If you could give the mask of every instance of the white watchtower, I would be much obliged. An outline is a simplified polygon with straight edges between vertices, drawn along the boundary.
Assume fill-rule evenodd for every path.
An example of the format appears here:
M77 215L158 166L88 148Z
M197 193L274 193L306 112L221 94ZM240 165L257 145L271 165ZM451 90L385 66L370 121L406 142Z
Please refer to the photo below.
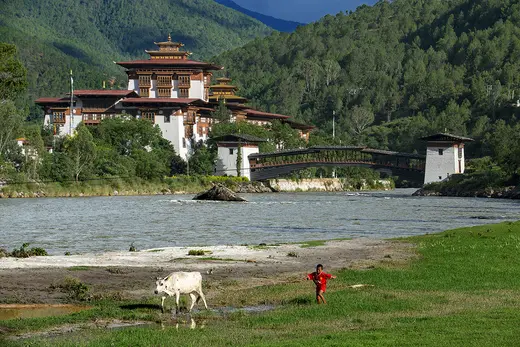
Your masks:
M421 139L427 141L427 148L424 184L434 182L438 182L444 180L453 174L460 174L465 172L464 142L474 141L473 139L444 133L439 133L430 136L424 137Z
M218 156L214 174L221 176L241 176L251 179L251 171L248 156L252 154L259 153L259 149L258 144L261 142L266 142L267 140L244 134L231 134L215 138L218 150Z

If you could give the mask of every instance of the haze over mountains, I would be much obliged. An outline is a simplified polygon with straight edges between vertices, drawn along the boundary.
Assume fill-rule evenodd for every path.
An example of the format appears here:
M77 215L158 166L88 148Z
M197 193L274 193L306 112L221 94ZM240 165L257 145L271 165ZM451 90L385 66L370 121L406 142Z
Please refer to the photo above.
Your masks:
M354 10L359 6L363 4L373 5L377 0L232 0L242 7L255 12L267 15L286 20L307 23L315 21L328 14L334 15L341 11Z
M284 32L291 32L295 30L298 25L303 25L305 24L293 21L289 21L277 18L263 14L246 9L240 6L231 0L214 0L217 2L225 6L236 10L260 21L270 27L276 30Z

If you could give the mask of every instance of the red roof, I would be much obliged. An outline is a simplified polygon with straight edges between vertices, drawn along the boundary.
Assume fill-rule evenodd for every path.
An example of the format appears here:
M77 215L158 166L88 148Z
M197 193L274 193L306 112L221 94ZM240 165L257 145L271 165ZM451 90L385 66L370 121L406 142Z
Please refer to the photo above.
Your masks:
M39 104L58 103L69 103L70 101L70 99L66 98L57 98L43 97L36 100L35 99L35 103Z
M265 117L281 118L286 119L291 117L289 116L264 112L252 109L246 109L243 111L246 111L248 115L258 116Z
M75 90L74 93L75 96L114 96L119 97L126 96L133 93L133 94L137 95L136 91L130 90L108 90L102 89L104 90Z
M203 100L195 98L150 98L144 97L142 98L126 98L122 100L122 102L127 103L139 103L167 103L186 104L190 104L198 101L203 103L206 104Z
M148 66L152 65L161 66L175 65L177 67L191 67L204 68L214 70L220 70L224 68L221 66L209 63L194 61L190 60L176 59L149 59L147 60L138 60L122 62L117 62L118 65L125 67Z

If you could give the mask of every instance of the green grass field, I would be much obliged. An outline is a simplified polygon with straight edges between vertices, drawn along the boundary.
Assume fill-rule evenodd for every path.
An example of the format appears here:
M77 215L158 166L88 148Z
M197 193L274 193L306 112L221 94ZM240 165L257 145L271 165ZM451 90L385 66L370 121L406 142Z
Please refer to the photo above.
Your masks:
M249 345L264 346L520 346L520 221L452 230L437 234L408 238L394 241L416 244L417 257L405 264L382 263L372 269L339 271L337 280L331 280L326 296L329 305L315 305L313 295L313 287L306 282L260 287L238 293L232 293L228 299L220 298L229 305L250 305L273 304L278 308L269 312L254 314L238 311L222 315L200 311L194 318L198 325L194 330L182 323L178 329L173 325L119 329L88 329L58 337L41 337L19 341L8 341L3 345L22 346L239 346ZM141 308L123 309L120 301L93 302L95 309L63 317L4 321L0 323L13 332L33 331L47 327L106 318L159 321L158 313L141 302ZM349 285L362 283L374 286L358 289L347 288Z

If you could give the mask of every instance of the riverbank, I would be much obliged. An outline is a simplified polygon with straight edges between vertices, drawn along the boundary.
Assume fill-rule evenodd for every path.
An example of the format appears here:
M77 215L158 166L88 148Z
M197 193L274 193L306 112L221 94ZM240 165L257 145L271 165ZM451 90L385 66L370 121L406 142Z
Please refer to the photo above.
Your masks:
M412 194L415 196L436 196L459 197L503 198L506 199L520 199L520 186L515 186L510 183L517 184L513 179L506 180L497 173L489 172L479 172L475 173L451 175L449 179L441 182L431 183L426 185Z
M132 180L113 179L109 180L97 180L74 182L30 183L9 185L0 188L0 198L30 198L53 197L77 197L100 196L128 196L151 195L195 194L210 188L216 183L221 183L235 192L240 193L260 193L273 192L273 190L260 182L250 182L246 179L242 177L200 176L177 176L167 178L162 181L148 181L136 179Z
M147 346L163 345L165 341L174 341L177 346L209 345L214 346L243 345L268 346L278 345L313 346L317 344L344 345L346 340L352 346L513 346L520 337L517 326L520 315L520 269L517 265L520 222L507 222L498 224L450 230L440 233L371 244L362 239L267 247L272 253L260 253L273 262L256 261L230 263L203 273L203 287L210 310L203 309L200 303L191 315L171 313L172 299L167 300L167 313L161 313L159 297L153 295L155 277L186 266L181 260L172 259L167 267L105 267L77 266L65 268L0 269L1 298L8 296L10 303L53 302L69 301L79 294L84 301L76 301L84 311L62 316L0 321L0 340L4 346L99 346L116 344ZM305 274L312 271L317 260L325 265L325 269L338 277L328 282L326 294L328 305L315 305L313 283L304 280ZM207 262L217 262L209 255L194 261L203 272ZM254 251L264 252L267 246L254 246L248 251ZM302 253L297 257L284 255L290 250ZM349 259L346 264L338 263L344 257Z
M202 176L180 176L167 178L163 181L152 181L136 180L128 181L119 179L113 180L98 180L74 182L30 183L9 185L0 188L0 198L31 198L54 197L121 196L158 195L191 194L196 194L208 189L217 183L221 183L236 193L261 193L284 192L331 192L354 191L391 190L396 187L391 180L351 180L347 178L311 179L290 180L286 179L274 179L263 182L251 182L242 177Z
M312 271L318 262L324 263L328 271L337 271L344 268L367 269L384 262L404 262L415 256L409 245L387 241L361 238L352 240L312 241L296 244L235 246L181 247L160 248L133 252L113 252L64 256L44 256L25 258L0 258L0 303L17 303L21 304L36 303L55 304L67 302L67 294L60 291L59 286L54 290L48 291L52 286L56 286L68 277L77 278L91 289L90 295L97 297L109 297L116 292L124 298L135 299L153 295L154 277L165 276L172 271L199 271L204 274L208 298L214 298L226 282L234 281L233 289L248 288L285 282L300 279L308 272ZM191 251L203 251L204 255L194 256L187 255Z

